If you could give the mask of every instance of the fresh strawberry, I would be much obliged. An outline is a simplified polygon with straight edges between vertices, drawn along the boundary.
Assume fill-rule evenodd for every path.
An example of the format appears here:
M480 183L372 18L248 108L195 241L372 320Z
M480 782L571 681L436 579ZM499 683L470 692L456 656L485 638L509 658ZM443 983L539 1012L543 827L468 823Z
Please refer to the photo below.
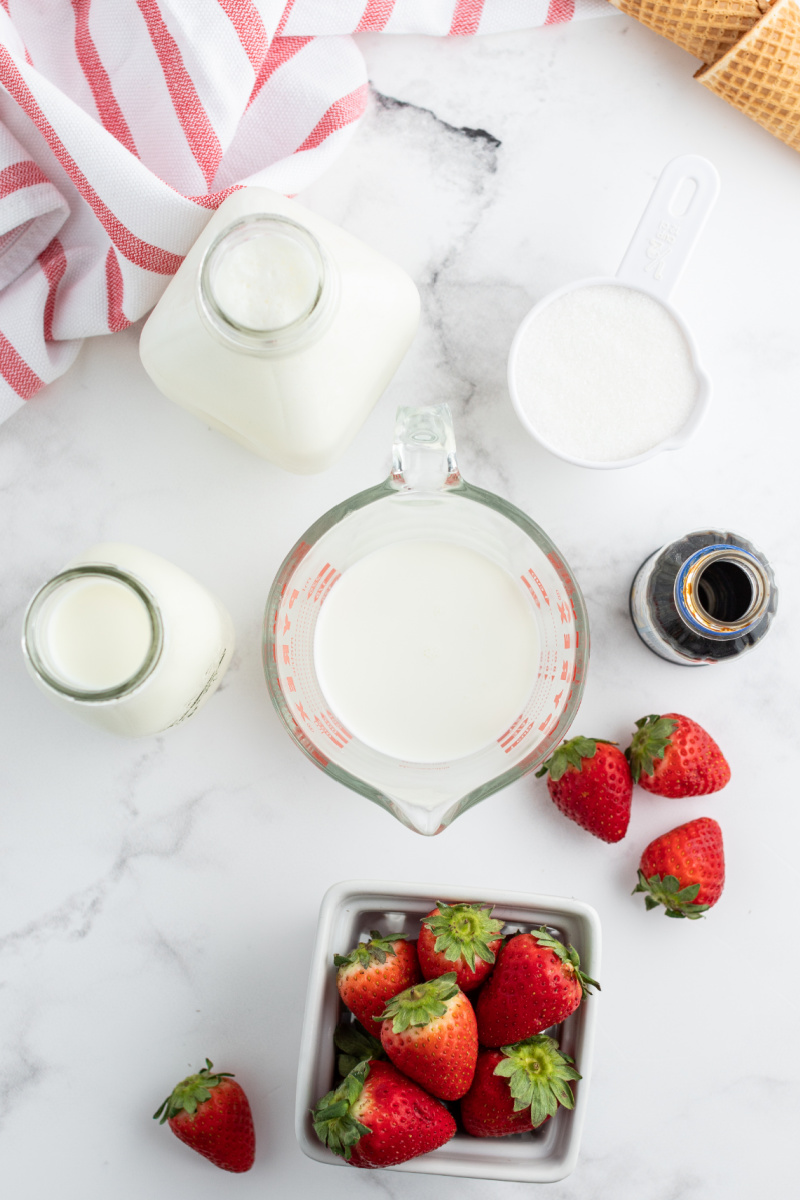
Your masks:
M719 824L711 818L697 818L662 835L650 843L643 852L638 873L639 881L633 893L644 892L647 910L663 905L669 917L697 919L719 900L724 887L725 873L722 833Z
M717 744L701 726L687 717L674 713L651 715L636 722L636 731L626 754L631 766L633 780L646 790L659 795L675 798L709 794L718 791L728 783L731 775L730 768Z
M461 1102L461 1117L466 1132L477 1137L498 1137L513 1133L530 1131L554 1115L559 1105L572 1109L575 1102L569 1081L581 1078L570 1057L560 1052L557 1041L546 1035L540 1034L513 1045L480 1051L473 1084Z
M336 983L341 999L368 1031L374 1028L373 1019L379 1017L389 999L422 979L415 943L397 935L384 939L378 931L371 931L371 940L359 943L348 955L334 955L334 962L337 968Z
M553 937L544 926L527 934L518 934L509 939L500 951L494 970L478 996L477 1011L479 1038L482 1046L497 1047L521 1041L560 1023L578 1007L591 986L599 988L599 984L581 971L579 956L573 947L564 945Z
M182 1081L153 1115L162 1124L166 1121L173 1132L184 1143L222 1169L238 1173L247 1171L253 1166L255 1151L255 1135L251 1111L246 1095L240 1085L234 1081L230 1073L213 1071L212 1063L206 1058L206 1068Z
M373 1168L394 1166L436 1149L452 1138L456 1131L456 1122L448 1109L388 1063L371 1061L362 1063L347 1075L342 1084L319 1101L312 1114L316 1134L331 1151L356 1167Z
M418 984L394 997L386 1005L380 1030L381 1042L390 1060L402 1071L434 1095L445 1100L455 1100L464 1095L472 1082L478 1051L477 1027L475 1013L466 995L458 989L455 972Z
M624 755L615 744L599 739L576 737L562 744L535 774L539 777L548 772L548 791L557 808L584 829L608 843L619 842L624 836L629 825L633 785L630 768Z
M490 972L503 939L499 936L504 923L491 917L492 907L466 903L451 905L438 901L438 906L423 919L417 947L421 970L427 980L455 971L458 985L465 993L478 987Z

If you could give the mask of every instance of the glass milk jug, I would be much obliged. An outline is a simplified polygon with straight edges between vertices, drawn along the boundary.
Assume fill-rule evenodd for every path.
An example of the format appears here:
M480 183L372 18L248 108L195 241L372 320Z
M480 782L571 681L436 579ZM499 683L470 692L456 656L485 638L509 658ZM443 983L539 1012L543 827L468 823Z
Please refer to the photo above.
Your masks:
M540 765L566 734L580 703L588 653L588 622L580 589L566 562L544 532L521 511L497 495L468 484L459 473L449 409L443 406L399 409L395 432L392 472L384 482L343 502L312 525L289 553L273 582L265 614L264 663L271 699L297 747L330 776L383 807L410 828L427 835L437 833L473 805Z
M158 302L142 331L139 354L146 370L162 393L209 425L290 472L309 473L325 470L346 450L390 380L411 342L419 320L420 297L412 280L401 268L330 222L293 201L263 188L249 187L231 194L215 213Z
M230 617L222 604L191 576L150 551L126 544L98 543L72 561L36 593L25 615L22 644L28 670L40 688L62 707L89 723L121 735L142 736L159 733L190 718L217 689L230 663L234 648L234 633Z

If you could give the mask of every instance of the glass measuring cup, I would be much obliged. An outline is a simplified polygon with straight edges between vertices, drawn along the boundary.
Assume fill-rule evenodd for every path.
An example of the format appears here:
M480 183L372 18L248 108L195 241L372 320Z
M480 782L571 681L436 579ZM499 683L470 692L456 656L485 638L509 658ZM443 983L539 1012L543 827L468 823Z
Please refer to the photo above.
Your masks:
M508 357L508 384L512 402L522 424L535 439L554 455L580 466L603 469L635 465L664 450L676 450L693 436L707 411L711 397L711 382L700 363L696 342L682 317L669 300L719 193L719 177L712 163L697 155L685 155L668 162L660 176L618 270L614 277L592 277L578 280L548 294L532 308L516 332ZM525 365L523 348L534 334L534 325L551 304L576 293L590 294L583 289L612 287L642 294L660 307L651 309L651 316L669 318L664 327L687 356L694 379L694 399L682 425L636 453L621 457L594 459L573 454L543 433L537 422L536 401L523 384ZM624 327L613 332L623 343L627 333ZM571 354L564 364L565 372L574 369ZM595 411L596 420L603 421L603 412Z
M459 473L451 418L447 405L398 409L391 474L385 481L342 502L311 526L287 555L273 583L266 606L263 646L266 678L272 700L293 741L327 774L386 809L410 828L427 835L437 834L468 808L540 765L564 736L577 711L583 688L589 646L587 614L578 584L551 540L520 510L495 494L467 484ZM495 741L465 756L441 762L404 761L380 752L356 738L327 704L315 667L314 637L322 605L344 572L373 552L394 543L412 540L449 543L478 553L505 570L515 581L536 624L540 645L538 671L525 705Z

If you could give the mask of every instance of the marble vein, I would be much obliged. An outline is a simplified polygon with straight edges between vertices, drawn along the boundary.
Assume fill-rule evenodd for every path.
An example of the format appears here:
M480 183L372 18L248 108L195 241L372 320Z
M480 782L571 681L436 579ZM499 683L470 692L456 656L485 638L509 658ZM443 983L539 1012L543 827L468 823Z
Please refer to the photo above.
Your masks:
M158 818L125 836L113 863L103 875L85 888L65 898L61 905L0 937L0 954L16 949L42 945L52 939L80 940L90 935L96 922L102 915L109 897L138 861L151 858L169 860L179 855L193 833L198 812L211 793L201 792L190 797L168 816Z

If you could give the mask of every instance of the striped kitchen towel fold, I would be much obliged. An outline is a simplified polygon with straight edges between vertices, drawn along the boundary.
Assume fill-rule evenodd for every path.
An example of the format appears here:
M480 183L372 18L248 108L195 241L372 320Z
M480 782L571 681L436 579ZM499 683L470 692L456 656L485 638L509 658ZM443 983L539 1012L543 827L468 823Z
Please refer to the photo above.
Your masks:
M614 12L603 0L277 0L0 0L0 421L69 367L84 337L121 330L151 309L210 215L232 189L248 181L291 195L315 180L343 148L364 112L368 93L365 64L351 33L374 32L460 36L506 31Z

